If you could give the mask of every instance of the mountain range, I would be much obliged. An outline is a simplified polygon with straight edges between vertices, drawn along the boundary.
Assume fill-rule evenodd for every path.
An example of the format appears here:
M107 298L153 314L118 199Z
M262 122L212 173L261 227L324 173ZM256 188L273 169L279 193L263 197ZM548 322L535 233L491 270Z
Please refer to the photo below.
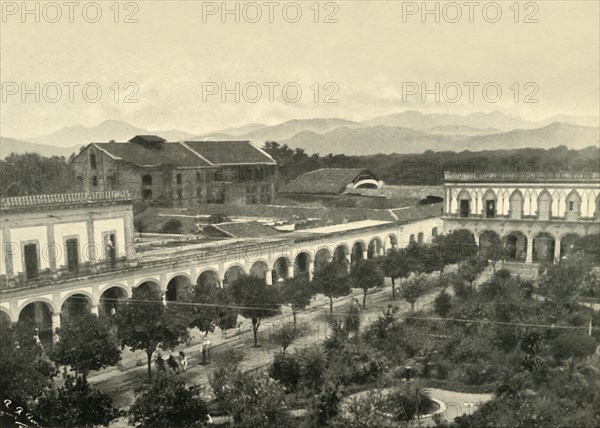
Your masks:
M1 158L11 153L36 152L46 156L54 155L67 156L90 142L114 141L126 141L133 136L146 134L159 135L169 141L188 140L249 140L260 147L265 141L276 141L294 148L303 148L308 153L362 155L381 153L418 153L428 150L440 151L447 150L460 151L464 150L511 149L525 147L548 148L563 145L576 149L599 144L598 117L559 115L540 121L530 121L500 112L463 114L426 114L415 111L405 111L400 113L377 117L361 122L337 118L293 119L276 125L253 123L198 135L173 129L164 131L154 131L143 129L122 121L106 120L94 127L86 127L79 125L63 128L51 134L19 140L0 136Z

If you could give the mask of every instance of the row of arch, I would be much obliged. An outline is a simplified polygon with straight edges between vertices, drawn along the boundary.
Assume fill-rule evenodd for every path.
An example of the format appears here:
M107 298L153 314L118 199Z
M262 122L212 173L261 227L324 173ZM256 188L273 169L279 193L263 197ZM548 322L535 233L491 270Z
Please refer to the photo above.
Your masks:
M169 278L164 291L160 280L154 277L145 278L138 281L133 288L144 287L157 292L167 301L185 300L185 295L191 292L193 284L227 286L242 275L249 275L262 278L269 284L283 281L288 278L303 274L311 275L319 270L327 263L333 260L350 265L364 259L370 259L383 255L386 249L396 248L398 244L396 234L389 234L384 239L373 237L368 244L361 240L355 241L352 245L340 244L334 247L320 247L313 257L309 251L299 252L293 260L285 256L280 256L270 263L265 260L256 260L249 268L237 263L229 266L221 276L217 270L209 268L202 271L195 280L186 273L176 273ZM94 313L100 316L112 316L125 300L131 296L131 290L126 285L114 284L103 290L98 298L94 298L91 292L83 290L76 291L62 298L62 303L57 304L46 298L37 297L23 303L17 313L15 321L33 324L38 328L40 340L51 343L53 330L58 326L77 321L83 314ZM9 323L13 321L5 309L0 309L0 321Z
M593 190L587 190L580 192L575 188L568 192L564 189L556 189L551 193L545 188L538 193L535 189L527 189L523 191L516 189L511 192L507 189L501 189L497 192L489 187L485 192L481 189L470 189L462 188L451 202L450 211L462 217L467 217L471 214L481 214L488 218L492 218L498 215L507 216L512 219L520 219L524 216L537 214L539 219L548 220L552 217L564 217L568 220L575 220L581 217L600 217L600 194Z

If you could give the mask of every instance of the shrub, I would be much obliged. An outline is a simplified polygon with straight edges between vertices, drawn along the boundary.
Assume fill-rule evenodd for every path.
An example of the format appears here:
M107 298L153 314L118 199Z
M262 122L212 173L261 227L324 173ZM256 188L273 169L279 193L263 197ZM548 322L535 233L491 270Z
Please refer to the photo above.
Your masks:
M446 316L450 310L452 306L451 300L451 296L443 289L436 297L434 301L434 310L436 314L442 317Z
M581 334L563 333L556 338L552 343L551 350L553 355L557 360L566 359L571 357L576 358L581 358L593 354L596 348L596 342L593 337Z
M161 233L167 233L178 234L182 233L182 224L180 220L176 219L169 219L162 225L160 229Z
M288 354L281 352L276 354L271 365L268 367L268 373L270 377L280 382L285 387L287 392L292 392L296 390L301 376L301 371L300 362L295 354Z

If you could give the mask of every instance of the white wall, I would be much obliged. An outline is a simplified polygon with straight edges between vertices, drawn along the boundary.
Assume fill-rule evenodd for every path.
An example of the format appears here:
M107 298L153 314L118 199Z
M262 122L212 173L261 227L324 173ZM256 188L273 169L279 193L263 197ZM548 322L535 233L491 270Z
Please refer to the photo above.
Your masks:
M38 226L36 227L27 227L11 229L11 241L18 245L17 253L13 255L13 267L14 273L24 272L23 261L23 244L28 241L37 241L38 245L39 259L39 269L42 270L50 267L49 265L47 247L47 226Z
M103 250L96 256L103 259L105 258L103 244L103 233L108 232L116 232L116 239L117 257L125 256L125 232L124 234L125 226L125 217L110 219L102 220L96 220L93 222L94 228L94 241L96 244L96 248L100 248Z
M72 223L63 223L54 225L54 238L56 245L56 266L58 267L66 265L66 256L65 237L76 237L79 242L79 249L80 251L79 258L81 262L85 262L88 258L86 248L88 243L87 228L86 222L76 222Z

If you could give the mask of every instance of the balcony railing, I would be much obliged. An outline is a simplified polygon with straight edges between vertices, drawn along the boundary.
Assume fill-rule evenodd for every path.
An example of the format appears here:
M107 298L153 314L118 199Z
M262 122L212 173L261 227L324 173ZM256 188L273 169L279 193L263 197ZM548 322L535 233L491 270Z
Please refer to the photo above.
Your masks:
M48 205L56 205L80 203L92 202L115 201L125 201L130 200L130 194L126 191L116 191L106 191L83 193L53 194L24 196L16 197L0 198L0 208L9 208Z
M550 182L554 181L558 182L587 181L596 181L600 180L600 172L557 172L555 173L526 171L518 172L456 172L444 171L444 179L447 181L460 181L477 182L481 181L488 182Z

